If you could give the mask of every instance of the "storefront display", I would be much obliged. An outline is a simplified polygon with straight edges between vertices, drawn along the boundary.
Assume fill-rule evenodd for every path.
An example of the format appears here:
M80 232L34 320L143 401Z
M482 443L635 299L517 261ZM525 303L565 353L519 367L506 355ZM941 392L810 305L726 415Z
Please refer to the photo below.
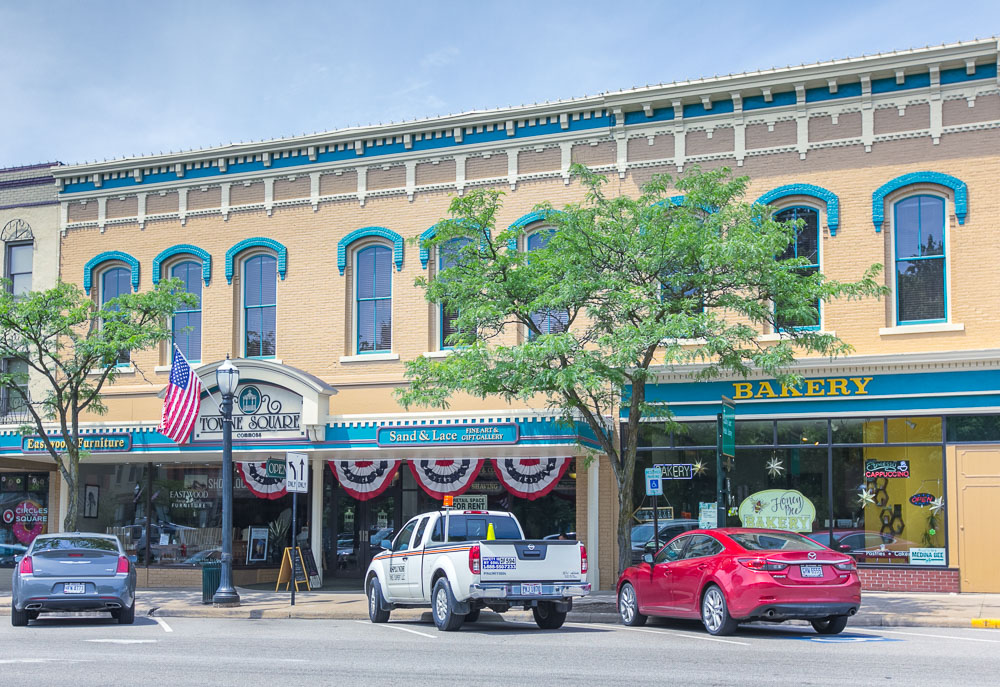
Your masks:
M39 535L47 532L49 524L48 503L48 489L49 479L47 473L11 473L0 473L0 544L27 546Z

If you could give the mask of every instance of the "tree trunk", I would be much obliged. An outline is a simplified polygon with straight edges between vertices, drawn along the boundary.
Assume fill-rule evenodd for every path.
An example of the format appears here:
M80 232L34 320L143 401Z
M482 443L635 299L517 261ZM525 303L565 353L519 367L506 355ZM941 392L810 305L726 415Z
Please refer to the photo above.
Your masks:
M618 550L618 577L631 563L631 531L633 523L634 498L631 480L619 480L619 507L617 532ZM634 461L632 470L628 472L634 472Z
M62 477L67 486L67 503L62 505L65 509L65 515L63 523L64 531L73 532L78 530L78 508L79 504L77 484L78 482L78 467L71 462L67 469L61 471Z

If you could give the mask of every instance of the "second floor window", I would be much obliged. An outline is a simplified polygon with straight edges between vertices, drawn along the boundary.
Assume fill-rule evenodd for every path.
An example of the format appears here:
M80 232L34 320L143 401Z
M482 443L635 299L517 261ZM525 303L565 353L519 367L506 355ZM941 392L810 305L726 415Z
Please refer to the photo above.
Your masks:
M439 345L441 349L452 348L453 344L449 342L449 337L458 332L457 325L457 319L460 312L455 308L450 309L442 305L440 309L440 340ZM440 258L439 263L441 272L455 265L457 253L465 246L470 243L470 239L464 238L457 238L451 240L440 248Z
M244 353L247 358L267 358L276 356L276 260L273 256L264 254L249 258L244 264Z
M945 256L944 236L945 224L945 201L940 197L928 195L919 195L906 198L896 203L894 209L894 225L895 264L897 324L912 324L926 322L938 322L946 319Z
M531 319L542 335L560 333L567 330L569 319L569 312L564 310L542 310L532 314ZM548 228L543 228L529 235L526 240L526 247L528 252L544 248L550 241L554 233L554 229ZM537 336L534 331L529 330L529 339Z
M807 275L819 273L819 214L816 209L805 207L791 207L774 214L774 219L779 222L802 220L802 225L798 228L795 239L786 249L778 260L785 260L795 258L803 259L807 264L795 268L800 274ZM784 304L779 301L775 304L778 330L797 329L818 329L820 325L820 302L816 301L812 312L807 315L796 315L782 314Z
M192 261L185 261L173 266L170 271L170 277L179 279L184 282L184 291L197 297L198 301L195 305L185 305L175 313L172 319L172 341L180 350L186 359L191 362L199 362L201 358L201 342L202 320L201 306L202 288L202 267L200 263Z
M101 306L105 306L114 298L130 293L131 289L131 275L129 269L122 267L114 267L103 272L101 276ZM130 353L127 349L119 353L117 360L117 365L128 365L130 361ZM111 309L118 310L115 305Z
M33 251L33 243L18 243L6 245L6 277L11 283L8 287L16 297L31 291Z
M392 341L392 310L391 283L392 251L385 246L375 245L361 249L357 254L356 301L357 335L357 353L363 353L385 351L391 351Z
M0 371L14 376L13 384L9 386L0 385L0 417L11 415L19 415L26 412L24 406L28 391L28 365L24 361L9 359L0 360Z

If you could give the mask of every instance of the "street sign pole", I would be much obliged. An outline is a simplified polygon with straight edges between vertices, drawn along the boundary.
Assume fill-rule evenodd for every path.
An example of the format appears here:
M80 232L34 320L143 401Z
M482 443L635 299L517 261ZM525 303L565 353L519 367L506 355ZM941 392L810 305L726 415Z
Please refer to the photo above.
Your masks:
M652 496L654 533L654 542L655 548L658 552L659 547L658 542L658 504L657 497L663 493L662 488L662 469L658 466L645 469L646 489L646 495Z
M717 436L716 469L717 479L716 500L717 527L724 527L727 523L728 488L727 469L724 472L723 457L727 458L726 465L730 467L735 456L735 406L733 400L724 396L720 399L722 403L722 412L717 415Z
M307 493L309 480L308 461L308 456L303 453L287 452L285 462L285 469L286 489L292 493L293 497L291 527L291 547L290 552L292 573L291 596L290 604L294 607L296 590L295 573L295 563L298 550L296 545L297 515L297 493ZM299 557L299 563L304 567L304 561Z
M292 578L290 605L295 606L295 597L297 584L294 573L295 569L295 559L296 551L295 544L296 524L297 502L297 492L293 492L292 516L291 523L291 544Z

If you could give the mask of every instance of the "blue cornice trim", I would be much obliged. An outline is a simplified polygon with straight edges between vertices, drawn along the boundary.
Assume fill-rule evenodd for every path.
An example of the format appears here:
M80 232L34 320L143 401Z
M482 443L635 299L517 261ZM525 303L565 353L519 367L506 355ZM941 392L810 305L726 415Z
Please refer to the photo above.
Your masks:
M397 233L384 227L370 226L355 230L344 237L338 242L337 251L337 264L340 274L344 274L346 267L346 255L347 247L352 243L364 237L374 236L386 239L392 242L394 247L394 261L398 272L402 270L403 260L403 238Z
M105 262L112 261L119 261L124 262L130 266L131 270L131 283L134 291L138 291L139 281L139 261L129 254L119 251L107 251L99 254L86 263L84 270L84 274L83 283L85 291L89 296L92 283L92 271L99 265Z
M419 256L423 270L426 269L429 261L429 250L425 245L425 241L432 239L436 236L437 229L443 222L449 220L444 220L432 226L419 235ZM464 226L475 226L464 219L460 218L455 221Z
M285 279L287 264L287 250L284 245L273 239L262 237L255 237L242 240L230 248L225 255L225 275L228 283L232 284L233 272L233 264L235 256L246 249L254 247L263 247L275 251L277 258L277 269L281 279Z
M835 236L839 226L839 200L836 194L824 188L809 184L791 184L776 188L766 193L756 200L756 204L768 205L782 198L793 196L802 195L816 198L823 201L826 205L827 222L831 236Z
M196 246L188 244L177 244L163 251L154 258L152 265L152 281L154 286L160 282L161 278L161 266L164 261L175 255L188 254L198 257L202 262L202 269L204 284L208 287L211 277L211 255L206 251Z
M906 186L921 183L929 183L944 186L951 189L954 193L955 213L960 225L963 225L967 214L968 194L966 183L957 178L947 174L929 171L921 171L902 175L891 180L876 190L872 197L872 216L876 231L880 233L884 222L884 209L886 195Z
M559 210L542 210L540 211L534 211L521 216L508 226L508 230L514 230L522 228L534 223L544 221L553 216L559 216L565 213ZM508 240L508 249L512 251L518 250L516 237Z

